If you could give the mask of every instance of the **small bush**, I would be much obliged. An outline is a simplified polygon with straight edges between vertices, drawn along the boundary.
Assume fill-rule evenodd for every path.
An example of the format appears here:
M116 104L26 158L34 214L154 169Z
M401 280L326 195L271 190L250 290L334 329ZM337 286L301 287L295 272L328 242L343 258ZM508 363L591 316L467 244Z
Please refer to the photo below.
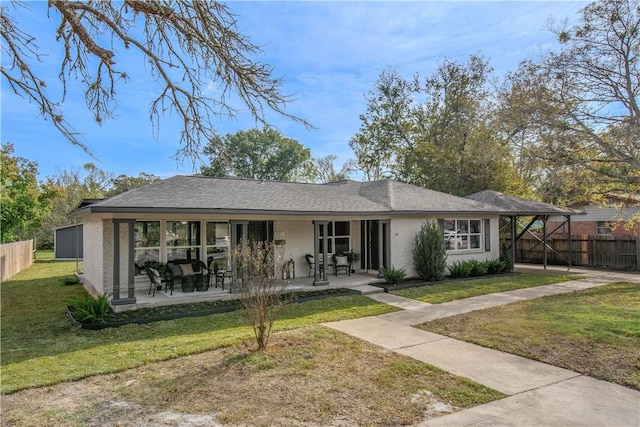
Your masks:
M471 276L472 266L469 262L463 261L455 261L449 268L450 273L451 277L456 278L465 278Z
M73 317L80 322L94 322L102 320L105 318L110 309L108 298L106 294L100 295L95 299L86 293L83 297L73 297L68 300L69 304L74 308L73 313Z
M504 262L505 266L504 272L510 272L514 270L514 262L511 258L511 254L509 249L506 244L503 243L501 247L500 258L500 260Z
M446 251L443 233L436 221L425 221L420 230L415 236L413 252L413 259L417 274L423 280L429 281L434 280L438 281L444 279L446 268Z
M498 274L506 271L507 266L506 264L503 260L499 259L496 259L494 260L490 260L486 261L487 269L487 273L490 274Z
M395 286L400 282L406 277L406 270L403 268L397 269L393 266L390 268L383 268L383 276L387 283Z
M479 261L474 259L467 262L469 263L471 268L470 275L470 276L474 277L481 276L486 274L488 269L488 266L486 261Z

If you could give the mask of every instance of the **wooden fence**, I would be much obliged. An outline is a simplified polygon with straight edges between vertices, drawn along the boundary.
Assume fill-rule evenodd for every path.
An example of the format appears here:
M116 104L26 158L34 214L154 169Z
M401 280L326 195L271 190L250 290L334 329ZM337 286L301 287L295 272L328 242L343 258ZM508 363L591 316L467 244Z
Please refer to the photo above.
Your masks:
M572 235L571 240L571 266L581 266L617 270L640 271L640 236L616 235ZM543 245L541 236L528 234L522 237L516 244L516 262L543 263ZM569 253L569 240L567 234L555 234L547 237L547 261L549 265L568 265ZM505 241L509 246L509 241Z
M22 270L32 265L33 261L34 240L27 240L29 241L24 241L2 244L0 246L0 283L13 277Z

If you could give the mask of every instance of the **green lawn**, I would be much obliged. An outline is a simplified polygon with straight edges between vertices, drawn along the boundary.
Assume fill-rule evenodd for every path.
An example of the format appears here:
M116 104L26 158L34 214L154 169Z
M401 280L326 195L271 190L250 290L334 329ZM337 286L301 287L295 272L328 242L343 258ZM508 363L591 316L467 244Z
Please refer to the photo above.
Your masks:
M158 322L146 325L130 325L119 328L96 331L74 330L65 317L66 300L71 296L84 294L81 285L65 285L72 280L76 262L56 262L38 253L38 261L30 268L0 285L2 308L1 358L2 364L2 394L29 387L36 387L98 374L125 370L151 362L169 359L232 345L252 336L252 330L241 311L200 317ZM319 323L392 312L397 309L362 296L345 296L291 305L282 319L276 323L274 330L286 330Z
M552 364L640 390L640 283L617 283L568 294L550 296L433 321L422 325L423 329Z
M404 297L418 300L429 303L435 304L482 295L511 290L533 287L566 281L580 279L580 276L570 275L562 275L550 273L517 273L511 275L473 279L450 281L446 281L439 283L394 291L392 293Z

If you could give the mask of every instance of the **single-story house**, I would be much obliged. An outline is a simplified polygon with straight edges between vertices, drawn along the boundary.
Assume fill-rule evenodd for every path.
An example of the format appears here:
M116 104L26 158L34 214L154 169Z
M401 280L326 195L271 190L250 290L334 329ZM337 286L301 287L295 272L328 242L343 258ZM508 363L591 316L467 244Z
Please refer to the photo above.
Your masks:
M296 277L304 277L316 285L327 284L331 279L326 271L310 270L304 255L311 254L317 260L330 259L330 255L353 251L361 255L355 266L356 274L378 274L385 267L405 268L409 277L416 275L412 257L415 236L425 220L438 220L447 241L448 262L472 259L498 259L500 252L498 231L500 215L509 215L504 209L485 203L390 180L363 182L347 180L323 184L300 183L190 176L174 176L122 194L78 208L71 215L83 224L84 285L91 294L109 293L113 305L127 306L136 303L135 292L149 286L135 277L141 274L139 266L153 260L164 262L178 258L199 259L211 266L214 262L223 269L227 264L229 252L242 238L273 241L284 246L285 257L294 261Z

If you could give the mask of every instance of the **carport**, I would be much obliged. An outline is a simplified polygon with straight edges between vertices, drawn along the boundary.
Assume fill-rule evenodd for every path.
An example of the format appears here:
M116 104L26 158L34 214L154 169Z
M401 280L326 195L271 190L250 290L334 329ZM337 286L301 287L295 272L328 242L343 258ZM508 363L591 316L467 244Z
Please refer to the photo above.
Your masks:
M516 244L530 229L537 221L542 221L542 238L536 245L543 244L543 265L546 270L547 266L547 237L563 227L566 223L568 235L568 255L567 264L570 269L572 262L571 219L571 215L584 215L585 212L541 202L534 201L490 190L487 190L465 196L470 199L494 205L501 208L509 213L509 215L501 215L509 218L510 232L510 241L511 259L515 261L516 251ZM551 216L560 217L564 219L559 225L548 233L547 226L547 221ZM523 229L516 236L516 224L520 218L531 218Z

